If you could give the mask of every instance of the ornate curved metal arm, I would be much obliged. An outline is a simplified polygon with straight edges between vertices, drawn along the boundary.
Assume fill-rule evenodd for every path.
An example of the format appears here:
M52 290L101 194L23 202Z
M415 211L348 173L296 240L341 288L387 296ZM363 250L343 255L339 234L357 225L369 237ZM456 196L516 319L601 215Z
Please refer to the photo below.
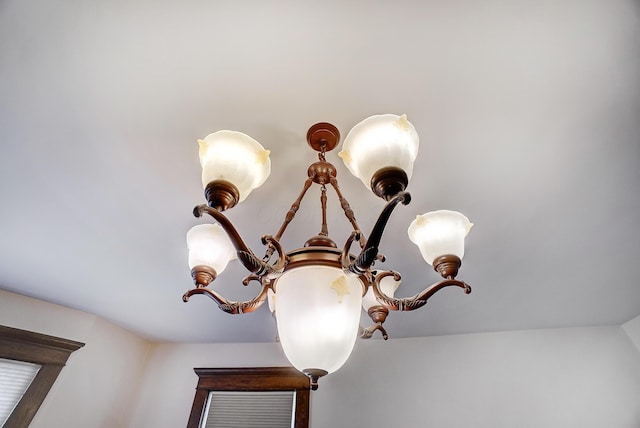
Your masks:
M406 298L395 298L387 296L380 288L380 281L384 278L392 275L397 282L402 278L399 273L392 271L385 271L377 274L372 284L375 297L379 302L388 308L395 311L409 311L420 308L425 305L430 297L443 288L451 286L456 286L464 289L465 293L468 294L471 292L471 287L462 281L451 279L445 279L434 284L414 296Z
M361 232L358 230L354 230L350 235L344 245L340 260L341 262L341 266L343 270L346 274L358 274L357 272L351 271L351 258L349 252L354 240L360 240Z
M407 192L400 192L386 204L374 226L365 246L357 258L349 266L348 271L359 275L365 273L372 265L378 254L378 247L383 233L389 218L397 204L401 203L405 205L409 204L411 200L411 195Z
M246 281L245 286L250 280L255 280L261 282L262 286L258 295L254 298L248 301L241 302L231 301L225 298L215 291L202 286L187 291L183 296L183 301L188 302L189 298L196 294L202 294L206 295L215 301L220 309L225 312L231 314L240 314L252 312L259 308L265 301L267 297L267 293L271 286L270 282L267 280L260 281L259 277L254 275L250 275L242 282Z
M280 276L284 269L286 262L286 256L279 242L271 236L266 235L261 238L264 245L271 244L278 253L278 259L272 266L256 256L244 242L235 228L227 217L219 211L206 205L199 205L194 208L193 215L200 218L204 212L213 217L222 227L225 231L236 249L237 257L246 269L260 277L267 276L265 277L274 278Z

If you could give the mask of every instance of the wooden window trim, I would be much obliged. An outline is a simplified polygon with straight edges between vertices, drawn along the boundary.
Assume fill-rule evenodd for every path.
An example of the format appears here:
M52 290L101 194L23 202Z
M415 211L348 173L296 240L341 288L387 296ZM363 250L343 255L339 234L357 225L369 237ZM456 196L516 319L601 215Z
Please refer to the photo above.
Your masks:
M28 427L68 359L71 353L85 345L84 343L0 325L0 358L39 364L41 367L15 408L5 423L4 427Z
M292 367L256 367L252 368L193 368L199 378L187 428L198 428L206 403L210 391L296 391L295 428L308 428L310 387L309 378Z

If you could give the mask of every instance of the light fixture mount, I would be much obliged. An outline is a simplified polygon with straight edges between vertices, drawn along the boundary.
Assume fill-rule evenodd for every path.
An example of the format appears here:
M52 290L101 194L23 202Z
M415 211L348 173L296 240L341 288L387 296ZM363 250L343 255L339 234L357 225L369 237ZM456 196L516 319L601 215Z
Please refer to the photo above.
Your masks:
M334 125L324 122L320 122L310 127L307 133L307 141L310 147L312 147L315 151L323 153L331 151L337 146L340 140L340 132Z
M434 270L438 272L443 278L452 279L456 277L459 269L461 265L461 260L458 256L450 254L446 254L438 257L433 261Z
M338 186L336 166L326 160L326 153L336 148L340 140L340 133L334 125L324 122L313 125L307 132L307 142L318 154L318 160L310 165L301 191L286 213L284 221L275 235L264 235L261 242L267 247L263 257L257 257L245 243L232 223L223 213L237 205L266 180L270 170L269 151L247 135L232 131L218 131L199 141L206 204L193 208L196 218L208 213L217 223L195 226L187 235L189 250L189 264L196 287L182 295L185 302L194 294L203 294L214 300L222 311L232 314L248 313L258 309L267 300L276 320L280 342L291 364L309 376L312 389L317 389L319 378L340 368L349 357L357 337L370 338L378 330L386 341L388 335L383 325L390 311L408 311L420 308L440 289L451 286L461 287L468 294L471 290L467 284L456 279L464 251L464 238L472 225L464 215L451 211L437 211L418 216L409 227L409 237L419 247L424 259L444 278L412 297L395 298L394 293L401 280L400 273L390 270L373 269L374 264L385 261L378 248L387 223L396 206L409 204L412 196L406 191L418 150L418 135L406 116L380 115L363 120L350 131L339 154L349 170L386 203L367 239L358 224L353 210ZM301 248L285 252L280 242L288 226L294 219L304 197L314 183L320 187L321 216L320 231L306 240ZM254 281L260 284L259 292L252 300L237 302L228 300L210 286L234 257L250 272L242 281L245 286ZM345 240L341 250L329 236L327 221L327 190L330 186L334 190L340 206L353 231ZM361 305L374 323L366 329L359 326ZM359 247L356 255L350 252L354 243Z
M371 188L374 194L387 201L391 200L396 195L405 190L409 181L406 172L400 168L396 167L387 167L379 170L372 176L371 183Z
M208 183L205 189L205 197L210 207L217 209L221 211L225 211L235 206L239 201L239 192L236 186L231 182L224 180L216 180Z

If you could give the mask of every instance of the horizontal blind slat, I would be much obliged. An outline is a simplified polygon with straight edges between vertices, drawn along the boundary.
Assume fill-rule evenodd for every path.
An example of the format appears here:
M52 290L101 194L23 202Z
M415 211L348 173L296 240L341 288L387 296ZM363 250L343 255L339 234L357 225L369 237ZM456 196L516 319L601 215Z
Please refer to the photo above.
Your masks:
M19 361L4 359L0 359L0 426L2 426L13 411L15 407L22 397L40 368L40 365Z
M292 424L295 391L261 392L234 392L212 391L209 397L209 412L206 419L205 428L291 428Z

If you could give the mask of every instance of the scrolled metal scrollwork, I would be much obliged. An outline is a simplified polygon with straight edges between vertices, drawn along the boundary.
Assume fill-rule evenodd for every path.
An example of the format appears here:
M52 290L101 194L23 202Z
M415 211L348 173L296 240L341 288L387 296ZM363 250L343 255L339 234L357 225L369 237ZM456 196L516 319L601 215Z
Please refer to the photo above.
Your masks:
M262 236L262 243L273 247L278 253L278 260L272 265L257 257L245 243L235 228L227 217L218 210L203 204L195 207L193 212L196 217L200 217L205 213L213 217L221 226L225 231L236 249L236 253L239 260L246 269L260 277L276 278L281 275L286 264L286 255L277 239L269 235Z
M366 272L357 270L355 266L351 262L350 249L354 241L359 240L361 236L361 232L358 230L354 230L350 235L346 241L342 251L340 260L342 269L345 274L351 274L360 275Z
M228 300L215 291L209 288L201 286L197 287L186 292L183 296L183 301L188 302L189 298L196 294L202 294L207 296L216 302L219 308L223 311L230 314L240 314L253 312L261 306L262 306L267 298L267 293L271 286L270 280L264 279L261 281L258 276L251 275L244 280L248 282L254 280L261 282L261 287L259 294L251 300L239 302Z
M384 340L388 340L388 335L386 329L383 327L381 322L377 322L366 328L359 327L359 337L363 339L367 339L371 338L376 331L380 331Z
M375 296L378 302L390 309L396 311L409 311L417 309L425 305L430 297L443 288L451 286L456 286L464 289L466 295L471 292L471 287L463 281L456 280L451 278L442 280L433 284L414 296L406 298L396 298L388 296L381 290L380 283L383 278L393 276L394 280L398 281L402 278L399 273L392 271L386 271L376 274L371 284Z

